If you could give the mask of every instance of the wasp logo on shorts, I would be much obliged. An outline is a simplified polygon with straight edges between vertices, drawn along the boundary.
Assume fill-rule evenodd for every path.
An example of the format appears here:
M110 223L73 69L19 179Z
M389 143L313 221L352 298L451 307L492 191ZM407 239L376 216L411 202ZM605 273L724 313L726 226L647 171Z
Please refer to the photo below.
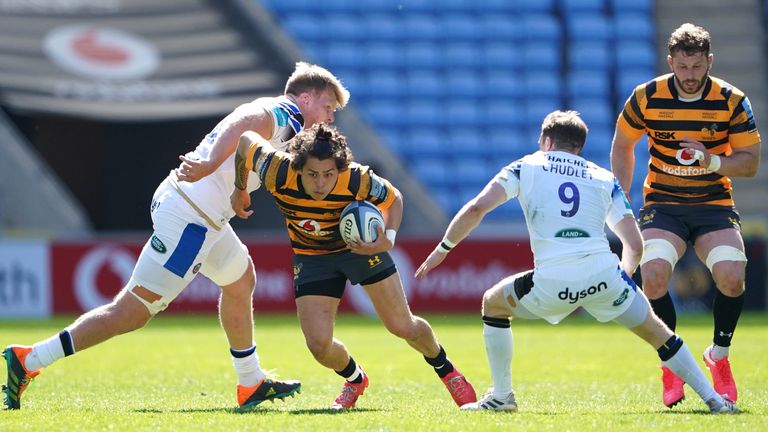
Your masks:
M629 289L625 288L619 297L613 302L613 306L618 306L625 302L626 301L628 297Z
M293 269L294 279L297 279L300 273L302 267L302 263L300 263L298 264L293 266Z
M150 242L152 248L156 251L162 254L166 252L167 250L166 246L164 244L157 236L153 235Z
M193 268L192 272L193 274L197 274L199 271L202 265L202 263L197 263Z
M382 263L378 255L374 255L376 256L372 256L368 261L370 269L371 268L373 268Z
M651 210L650 212L641 214L640 221L639 221L641 225L646 225L652 222L655 216L656 210Z

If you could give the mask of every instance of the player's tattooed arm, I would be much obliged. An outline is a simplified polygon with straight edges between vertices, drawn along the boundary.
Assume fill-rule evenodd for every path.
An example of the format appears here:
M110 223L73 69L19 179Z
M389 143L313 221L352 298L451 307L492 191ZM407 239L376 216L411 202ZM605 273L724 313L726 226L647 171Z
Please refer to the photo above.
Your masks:
M259 145L258 135L252 132L246 132L241 135L235 154L235 167L236 171L235 180L235 187L239 190L245 190L247 185L248 176L254 165L253 157Z

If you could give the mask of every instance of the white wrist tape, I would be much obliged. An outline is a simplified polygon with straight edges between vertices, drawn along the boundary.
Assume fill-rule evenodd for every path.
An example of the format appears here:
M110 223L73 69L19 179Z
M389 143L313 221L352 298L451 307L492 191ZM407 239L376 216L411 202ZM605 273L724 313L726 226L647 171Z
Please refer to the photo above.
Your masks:
M441 241L438 246L438 249L442 252L446 253L456 246L457 245L446 238L448 237L444 237Z
M721 166L721 160L720 156L715 155L711 155L710 163L707 168L710 172L715 172L719 170Z
M715 172L720 169L721 165L721 160L720 156L716 155L710 155L710 164L704 167L711 172ZM703 162L705 158L705 153L701 151L696 149L692 149L693 153L692 157L698 161Z
M393 229L386 229L385 232L386 237L392 244L394 247L397 231Z

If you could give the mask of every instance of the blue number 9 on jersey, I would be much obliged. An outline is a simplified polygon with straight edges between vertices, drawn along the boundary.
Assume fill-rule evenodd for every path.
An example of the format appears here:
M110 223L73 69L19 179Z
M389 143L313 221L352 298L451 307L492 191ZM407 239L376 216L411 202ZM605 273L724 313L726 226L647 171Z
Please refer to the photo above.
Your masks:
M342 239L347 242L359 239L364 242L373 242L378 238L377 226L384 226L383 216L376 206L367 201L354 201L345 207L341 214L340 223L339 227Z

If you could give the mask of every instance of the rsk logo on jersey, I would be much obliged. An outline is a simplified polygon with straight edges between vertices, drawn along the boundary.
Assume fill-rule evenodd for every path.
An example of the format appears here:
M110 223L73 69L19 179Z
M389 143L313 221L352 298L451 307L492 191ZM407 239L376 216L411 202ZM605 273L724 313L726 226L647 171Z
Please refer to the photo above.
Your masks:
M558 293L558 298L565 301L566 299L571 304L575 303L579 300L591 295L601 292L603 289L607 289L607 285L605 282L601 282L594 286L590 286L589 288L578 291L571 292L568 287Z

